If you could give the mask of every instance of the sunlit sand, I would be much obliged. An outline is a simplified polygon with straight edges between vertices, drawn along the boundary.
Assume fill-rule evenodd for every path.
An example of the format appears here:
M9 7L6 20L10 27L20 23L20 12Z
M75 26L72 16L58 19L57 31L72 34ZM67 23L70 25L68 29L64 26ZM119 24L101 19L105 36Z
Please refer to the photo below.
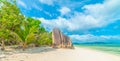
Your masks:
M78 48L78 47L75 47L75 49L55 49L50 47L35 47L35 48L31 48L26 50L26 51L22 51L22 50L16 50L17 51L11 52L10 54L4 54L4 55L3 54L1 55L0 61L120 61L120 56L116 56L116 55L108 54L108 53L100 52L100 51L95 51L95 50L87 49L87 48ZM5 57L2 57L2 55L4 56L5 55Z

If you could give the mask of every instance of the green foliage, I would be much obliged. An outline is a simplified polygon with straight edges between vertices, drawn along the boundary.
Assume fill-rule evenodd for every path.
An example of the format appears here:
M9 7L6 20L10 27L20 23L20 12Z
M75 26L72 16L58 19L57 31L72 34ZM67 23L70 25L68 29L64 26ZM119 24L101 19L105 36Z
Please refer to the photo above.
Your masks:
M38 20L28 17L26 17L22 14L21 14L19 9L16 5L15 3L7 2L6 0L1 3L3 4L0 8L0 40L1 44L4 40L4 43L6 39L7 40L6 44L14 41L16 44L18 43L22 44L23 48L25 49L27 46L28 45L32 43L33 43L38 46L45 45L50 45L52 44L51 33L47 32L44 27L41 26L41 22Z
M40 33L38 36L38 40L36 42L37 44L35 45L39 44L37 45L45 45L43 46L47 45L51 46L52 42L52 38L50 33L46 32L42 32L44 33Z
M0 7L0 37L1 41L0 39L1 45L3 45L2 42L5 43L3 42L7 42L5 40L9 41L10 39L9 35L10 37L10 32L12 32L19 26L20 26L21 21L24 19L24 16L19 13L20 12L16 5L14 4L12 4L8 2L5 0L0 3L1 4L3 5Z

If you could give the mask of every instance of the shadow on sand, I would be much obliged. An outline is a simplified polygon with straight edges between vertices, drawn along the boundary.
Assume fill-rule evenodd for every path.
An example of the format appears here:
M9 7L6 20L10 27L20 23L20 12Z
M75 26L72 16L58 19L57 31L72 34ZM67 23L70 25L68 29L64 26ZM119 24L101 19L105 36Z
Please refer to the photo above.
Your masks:
M49 47L31 47L33 48L28 48L24 51L20 49L16 49L19 50L19 53L26 53L32 54L36 53L34 54L39 53L40 53L52 51L57 50L55 48Z
M28 48L24 51L20 48L16 48L18 49L11 47L13 48L9 47L11 48L7 48L5 51L1 51L0 49L0 59L4 58L10 55L22 53L33 54L41 53L46 52L48 52L56 50L55 48L49 47L32 47Z

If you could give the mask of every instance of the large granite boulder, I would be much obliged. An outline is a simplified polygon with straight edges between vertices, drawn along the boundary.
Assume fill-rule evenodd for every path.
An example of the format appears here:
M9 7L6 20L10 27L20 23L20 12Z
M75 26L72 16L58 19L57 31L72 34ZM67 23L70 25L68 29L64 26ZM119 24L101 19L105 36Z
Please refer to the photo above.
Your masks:
M58 28L54 28L52 32L53 45L54 48L73 48L73 47L70 37L67 36L62 33Z

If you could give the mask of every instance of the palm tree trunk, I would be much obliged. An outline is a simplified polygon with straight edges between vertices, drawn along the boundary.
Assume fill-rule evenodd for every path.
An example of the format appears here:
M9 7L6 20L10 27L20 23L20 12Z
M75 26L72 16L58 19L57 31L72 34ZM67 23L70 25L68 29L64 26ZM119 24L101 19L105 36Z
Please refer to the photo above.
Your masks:
M1 50L5 50L5 46L4 41L3 39L1 45Z
M27 47L27 43L23 43L23 47L22 45L23 49L24 52Z

